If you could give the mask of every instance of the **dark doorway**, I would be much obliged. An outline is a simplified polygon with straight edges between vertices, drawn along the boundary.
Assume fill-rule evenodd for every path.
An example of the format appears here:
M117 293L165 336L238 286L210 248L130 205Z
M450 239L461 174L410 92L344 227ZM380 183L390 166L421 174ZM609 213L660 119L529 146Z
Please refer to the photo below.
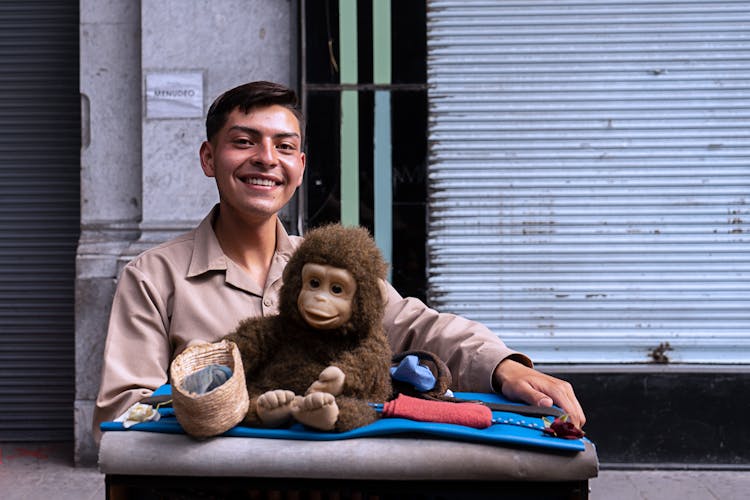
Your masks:
M48 441L71 440L73 433L74 369L74 295L75 261L80 222L80 177L79 16L78 2L48 0L35 2L3 2L0 6L0 441Z
M305 0L301 5L302 27L302 93L307 115L307 151L308 157L305 192L305 227L313 227L340 220L340 162L341 92L354 90L358 93L359 139L359 204L360 224L374 231L373 173L375 91L388 91L391 99L392 205L392 283L402 295L425 299L426 272L425 247L426 229L427 109L426 60L426 8L424 0L399 0L391 3L391 81L387 84L375 84L373 76L373 0L360 0L357 4L357 84L341 84L336 63L339 59L339 21L338 2Z

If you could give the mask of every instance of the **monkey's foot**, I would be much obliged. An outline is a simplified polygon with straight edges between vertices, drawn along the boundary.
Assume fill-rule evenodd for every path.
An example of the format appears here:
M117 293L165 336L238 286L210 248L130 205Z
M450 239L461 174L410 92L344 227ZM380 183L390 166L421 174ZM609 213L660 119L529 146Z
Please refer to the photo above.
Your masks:
M256 409L259 418L264 426L271 427L278 427L283 425L290 421L292 416L291 405L295 398L295 394L291 391L278 389L265 392L257 398Z
M339 414L339 409L334 397L332 394L324 392L315 392L303 397L298 395L294 400L291 406L292 415L295 419L303 424L313 428L326 431L333 430Z

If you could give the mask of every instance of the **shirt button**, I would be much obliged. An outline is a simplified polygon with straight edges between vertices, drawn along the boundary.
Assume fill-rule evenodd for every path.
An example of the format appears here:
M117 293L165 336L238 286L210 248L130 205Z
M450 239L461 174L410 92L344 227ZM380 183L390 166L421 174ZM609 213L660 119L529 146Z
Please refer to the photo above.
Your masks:
M271 299L265 298L263 302L264 306L269 307L270 307L273 305L273 301Z

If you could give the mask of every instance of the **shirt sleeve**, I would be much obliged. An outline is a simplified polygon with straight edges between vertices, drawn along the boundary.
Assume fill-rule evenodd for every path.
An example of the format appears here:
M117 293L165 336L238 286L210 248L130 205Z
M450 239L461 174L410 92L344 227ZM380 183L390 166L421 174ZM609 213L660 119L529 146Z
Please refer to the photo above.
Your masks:
M494 390L492 380L494 370L500 362L509 357L529 367L533 366L531 360L526 356L507 347L499 337L482 324L454 314L440 313L432 309L416 298L404 298L388 283L388 293L384 321L384 328L394 354L410 350L422 350L432 352L446 363L451 372L454 391L490 392Z
M167 333L169 317L166 303L152 282L136 267L129 264L122 271L114 297L105 346L100 389L94 410L93 431L95 439L99 441L101 434L99 427L100 422L113 420L136 402L150 395L157 388L167 382L171 348Z

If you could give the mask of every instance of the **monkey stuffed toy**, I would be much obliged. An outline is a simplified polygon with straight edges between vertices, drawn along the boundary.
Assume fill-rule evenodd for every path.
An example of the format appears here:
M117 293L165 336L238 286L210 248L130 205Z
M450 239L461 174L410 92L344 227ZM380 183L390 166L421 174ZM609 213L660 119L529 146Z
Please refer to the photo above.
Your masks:
M377 413L368 403L384 403L392 394L390 372L391 352L382 327L386 293L384 281L387 267L377 247L366 229L333 224L310 231L285 268L278 315L245 319L226 339L235 342L240 350L250 402L244 425L278 427L295 420L316 429L342 432L371 423L377 419Z

